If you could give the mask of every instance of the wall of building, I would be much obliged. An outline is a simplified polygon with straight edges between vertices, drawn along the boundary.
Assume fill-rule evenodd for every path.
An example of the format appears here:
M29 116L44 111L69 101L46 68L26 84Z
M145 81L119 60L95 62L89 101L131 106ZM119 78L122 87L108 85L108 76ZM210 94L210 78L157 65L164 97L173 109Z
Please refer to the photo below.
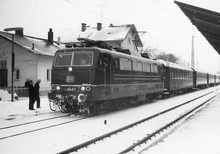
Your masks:
M127 36L123 41L121 45L123 49L129 49L131 53L131 54L139 57L141 56L139 52L137 50L135 45L133 41L134 39L132 34L131 33L127 35Z
M24 86L26 79L30 79L34 81L36 81L37 71L37 55L32 53L29 51L15 44L14 46L15 60L15 70L20 70L19 71L19 79L16 79L16 71L14 73L14 86ZM8 80L9 82L8 86L11 86L11 73L10 74L9 72L11 72L11 63L10 61L8 64L7 70L8 68ZM11 50L10 47L9 50Z
M117 41L107 41L108 44L112 46L117 47L124 49L129 49L132 55L138 56L139 57L141 56L139 52L136 48L133 41L134 39L132 34L130 34L132 33L128 34L126 38L122 41L121 40Z
M38 58L38 74L37 78L40 79L41 79L41 87L43 91L43 89L47 90L45 89L50 89L51 81L51 71L53 59L55 57L51 56L43 56L39 55ZM49 71L49 79L47 75L48 72L46 71Z
M35 79L37 74L36 69L37 71L37 63L36 59L37 55L35 55L16 44L14 44L15 62L15 69L19 70L19 77L20 78L16 79L16 74L14 71L14 86L15 86L19 87L24 86L26 79ZM8 85L6 86L10 87L11 85L11 75L12 77L11 69L12 71L11 67L12 55L11 57L12 49L12 43L9 41L1 37L0 38L0 61L5 60L6 62L6 68L8 73L7 76L7 81Z
M33 80L34 84L37 80L37 79L41 79L41 86L43 90L45 90L50 89L51 77L51 71L52 66L53 56L44 56L35 54L28 50L27 50L16 44L14 44L15 62L15 69L19 70L19 79L16 79L16 72L14 72L14 86L17 87L23 87L26 80L29 79ZM8 75L7 79L8 81L8 85L6 86L10 87L11 85L11 63L12 43L7 40L1 37L0 38L0 61L6 61L6 68L8 71ZM47 74L47 70L50 70L49 73L49 78L48 80Z

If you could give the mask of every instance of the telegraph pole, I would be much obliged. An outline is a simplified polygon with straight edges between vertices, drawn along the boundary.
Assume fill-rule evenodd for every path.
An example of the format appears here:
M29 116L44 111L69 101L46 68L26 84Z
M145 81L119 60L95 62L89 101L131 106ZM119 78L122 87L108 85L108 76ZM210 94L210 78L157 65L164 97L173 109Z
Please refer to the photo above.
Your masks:
M11 61L11 102L15 101L14 100L14 74L15 64L15 60L14 45L14 34L12 34L12 46ZM23 28L19 27L15 27L13 28L5 28L4 31L15 31L15 32L19 30L20 32L21 30L23 35Z

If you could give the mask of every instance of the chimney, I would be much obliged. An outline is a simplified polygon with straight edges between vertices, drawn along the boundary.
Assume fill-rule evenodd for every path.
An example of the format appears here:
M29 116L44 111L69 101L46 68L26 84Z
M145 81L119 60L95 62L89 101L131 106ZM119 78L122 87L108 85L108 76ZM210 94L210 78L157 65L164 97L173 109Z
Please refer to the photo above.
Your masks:
M49 44L53 44L53 35L52 28L50 28L48 34L48 42Z
M60 46L61 41L61 37L58 37L58 43Z
M32 43L32 50L34 50L34 43Z
M102 28L102 23L97 23L97 29L99 32Z
M23 34L23 28L21 28L16 30L15 29L15 34L21 36L22 38Z
M83 33L86 29L86 23L81 23L82 27L81 26L81 30Z

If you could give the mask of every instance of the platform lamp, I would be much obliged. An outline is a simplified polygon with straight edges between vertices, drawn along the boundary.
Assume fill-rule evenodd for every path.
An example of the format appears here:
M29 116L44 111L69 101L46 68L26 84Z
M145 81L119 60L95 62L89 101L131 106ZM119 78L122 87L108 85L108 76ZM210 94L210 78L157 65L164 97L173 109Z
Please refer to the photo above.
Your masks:
M14 77L13 73L14 73L15 60L14 45L14 34L12 34L12 52L11 56L12 54L11 59L12 57L11 64L11 100L13 103L14 99ZM23 28L21 27L15 27L11 28L5 28L4 31L15 31L17 34L17 32L19 33L23 33Z

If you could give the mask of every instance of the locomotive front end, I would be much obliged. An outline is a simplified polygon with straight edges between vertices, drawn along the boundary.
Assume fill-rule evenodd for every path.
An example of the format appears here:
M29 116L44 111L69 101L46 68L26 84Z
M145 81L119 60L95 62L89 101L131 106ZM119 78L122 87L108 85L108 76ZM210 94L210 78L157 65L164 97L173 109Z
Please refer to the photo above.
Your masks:
M71 49L61 50L56 52L52 69L52 74L51 91L48 95L50 102L50 106L51 110L55 110L58 108L63 112L72 113L85 112L89 113L90 112L94 112L94 94L93 90L95 89L95 85L94 87L96 71L94 64L95 60L95 53L92 49L78 48L76 49Z

